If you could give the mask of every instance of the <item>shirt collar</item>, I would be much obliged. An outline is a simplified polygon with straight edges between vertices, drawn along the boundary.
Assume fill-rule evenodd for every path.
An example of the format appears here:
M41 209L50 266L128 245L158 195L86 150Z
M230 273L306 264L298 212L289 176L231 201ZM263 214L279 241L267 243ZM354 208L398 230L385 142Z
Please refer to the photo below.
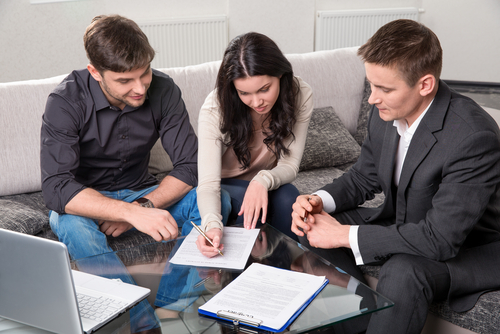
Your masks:
M107 108L111 108L112 106L111 105L104 94L101 87L97 81L90 75L89 81L89 85L93 100L97 111L100 110Z
M424 111L413 123L409 128L408 125L405 119L395 120L393 121L393 125L397 130L399 135L402 136L406 133L408 135L413 136L421 121L432 104L434 100L434 98Z
M91 93L95 104L96 110L97 111L107 108L116 109L118 112L120 109L116 107L111 105L107 99L99 83L90 75L90 80L89 84ZM142 107L142 106L137 107L133 107L126 105L122 112L128 112L136 110ZM146 100L149 100L149 88L146 94Z

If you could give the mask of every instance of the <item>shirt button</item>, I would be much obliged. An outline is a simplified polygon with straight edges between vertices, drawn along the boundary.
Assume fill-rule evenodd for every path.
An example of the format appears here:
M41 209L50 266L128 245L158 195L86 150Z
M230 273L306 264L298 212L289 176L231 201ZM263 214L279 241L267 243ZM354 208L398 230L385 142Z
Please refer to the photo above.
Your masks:
M122 139L126 139L128 137L126 135L122 135Z

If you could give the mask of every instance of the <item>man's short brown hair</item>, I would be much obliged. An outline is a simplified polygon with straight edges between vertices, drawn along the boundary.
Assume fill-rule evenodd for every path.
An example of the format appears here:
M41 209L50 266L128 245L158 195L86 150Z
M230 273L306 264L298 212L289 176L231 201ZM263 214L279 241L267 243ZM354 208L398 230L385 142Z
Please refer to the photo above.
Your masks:
M109 16L101 15L93 18L92 22L87 28L84 35L84 45L90 64L100 72L108 70L115 72L125 72L146 66L153 60L155 53L154 49L150 45L146 36L134 21L118 15L111 15Z
M365 62L383 66L392 67L396 68L400 73L408 86L413 87L423 75L432 74L438 81L440 76L442 67L442 49L438 38L429 28L413 20L401 19L390 22L383 26L362 46L358 49L358 54Z

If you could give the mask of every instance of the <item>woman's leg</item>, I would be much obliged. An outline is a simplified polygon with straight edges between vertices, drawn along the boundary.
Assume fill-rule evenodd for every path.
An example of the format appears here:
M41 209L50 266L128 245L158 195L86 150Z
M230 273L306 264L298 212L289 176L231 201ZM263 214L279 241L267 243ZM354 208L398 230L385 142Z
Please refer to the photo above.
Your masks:
M238 216L244 197L249 181L242 180L236 179L221 179L221 188L229 193L231 200L231 210L229 216L229 224L232 225L236 224L243 225L243 216Z
M269 192L268 221L271 225L292 239L298 241L297 235L291 231L291 222L292 206L295 202L297 197L300 195L299 192L295 186L291 184L285 184L275 190Z
M291 230L291 220L292 206L296 199L299 193L295 186L290 184L286 184L277 189L269 192L268 193L268 208L267 221L274 227L281 231L281 232L295 240L298 240L296 235ZM237 215L241 208L241 207L249 181L234 179L221 179L221 187L230 193L232 209L230 216L231 221L236 220L235 224L243 224L243 216L239 216Z

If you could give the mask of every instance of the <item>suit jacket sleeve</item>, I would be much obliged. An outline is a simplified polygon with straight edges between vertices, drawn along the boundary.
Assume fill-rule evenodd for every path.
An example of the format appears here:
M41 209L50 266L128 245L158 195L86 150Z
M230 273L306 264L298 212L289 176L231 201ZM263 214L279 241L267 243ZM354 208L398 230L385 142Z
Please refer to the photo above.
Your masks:
M375 215L362 217L364 221L358 232L359 249L365 263L374 262L400 253L416 255L439 261L444 261L454 258L464 244L470 247L492 242L473 236L485 231L491 231L493 235L498 236L499 227L495 212L499 212L497 203L500 173L500 144L498 127L491 117L472 101L459 95L451 93L447 87L442 87L414 135L406 156L397 193L392 195L391 189L394 159L397 142L392 123L383 122L375 111L370 118L369 139L364 147L359 161L346 175L327 188L342 210L353 208L377 190L377 183L387 196L382 207L373 210ZM391 218L394 223L389 225L379 224L381 218Z
M368 200L373 199L376 193L380 193L382 189L380 185L380 179L377 172L377 167L374 161L374 154L378 154L377 147L378 143L373 143L372 140L376 141L379 138L371 135L369 131L366 139L361 149L361 153L357 161L348 172L322 188L330 194L335 201L336 207L336 212L341 212L356 208ZM374 133L379 133L384 130L385 124L376 124L371 126ZM372 115L379 111L372 107L368 124L372 124Z
M452 148L448 158L443 163L441 174L442 180L435 179L435 183L430 181L424 182L421 189L416 181L414 186L408 187L401 201L398 194L398 212L400 205L399 201L406 204L405 213L396 213L396 224L385 226L373 224L360 227L358 234L359 247L365 264L398 253L403 253L417 255L439 261L445 261L455 257L471 231L481 218L490 202L493 193L497 192L498 174L498 161L500 157L500 151L498 147L498 140L493 132L482 131L469 136Z

